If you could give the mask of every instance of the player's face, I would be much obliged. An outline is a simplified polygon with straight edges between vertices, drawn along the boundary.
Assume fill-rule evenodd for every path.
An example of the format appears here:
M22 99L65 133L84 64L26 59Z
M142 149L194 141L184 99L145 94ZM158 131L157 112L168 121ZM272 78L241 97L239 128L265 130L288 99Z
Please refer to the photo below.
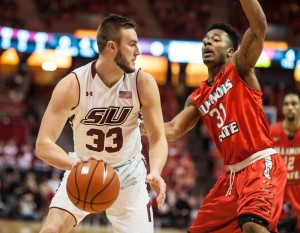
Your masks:
M136 32L134 29L124 29L122 30L121 31L122 37L120 45L118 47L118 51L116 55L114 60L119 67L126 73L129 73L134 72L135 68L135 62L136 58L140 53L139 49L137 44L138 40Z
M285 117L286 120L290 121L294 121L298 119L299 119L300 109L300 101L298 96L294 94L289 94L284 98L283 107L283 113Z
M222 30L218 29L213 29L207 33L203 39L202 55L204 64L205 64L209 67L210 66L224 64L227 60L228 56L228 52L230 48L230 44L231 44L229 39L227 33Z

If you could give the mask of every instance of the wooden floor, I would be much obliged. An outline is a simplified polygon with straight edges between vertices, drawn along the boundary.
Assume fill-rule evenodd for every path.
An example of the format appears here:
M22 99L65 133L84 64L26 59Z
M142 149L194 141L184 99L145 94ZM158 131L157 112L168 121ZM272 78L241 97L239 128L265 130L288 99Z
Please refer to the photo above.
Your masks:
M21 221L3 220L0 219L0 233L38 233L41 227L41 223L25 222ZM80 225L76 227L75 227L73 231L70 233L112 233L112 231L110 227L99 227L84 225ZM157 229L156 228L155 233L186 233L186 231L173 229Z

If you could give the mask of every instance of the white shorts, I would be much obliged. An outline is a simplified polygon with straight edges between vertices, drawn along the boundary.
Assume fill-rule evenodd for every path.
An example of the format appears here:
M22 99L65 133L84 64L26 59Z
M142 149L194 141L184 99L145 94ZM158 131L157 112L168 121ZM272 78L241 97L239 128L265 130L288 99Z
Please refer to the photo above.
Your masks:
M154 233L153 214L149 194L147 190L146 179L147 172L146 168L145 161L142 155L138 155L130 161L128 161L125 165L117 167L115 169L119 176L121 185L119 196L113 205L106 210L107 217L111 223L114 233L131 233L135 232L144 233ZM81 210L74 206L67 196L66 187L67 178L70 172L71 171L66 171L58 189L50 204L50 208L58 208L66 211L73 215L76 221L78 225L89 213Z

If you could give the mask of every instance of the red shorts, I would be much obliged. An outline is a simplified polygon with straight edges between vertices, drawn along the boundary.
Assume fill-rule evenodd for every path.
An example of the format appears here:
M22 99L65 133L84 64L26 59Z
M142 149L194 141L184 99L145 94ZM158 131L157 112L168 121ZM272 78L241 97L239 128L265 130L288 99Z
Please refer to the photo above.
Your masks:
M285 193L284 198L285 202L289 202L291 205L293 212L296 214L297 218L297 225L296 230L300 231L300 200L299 196L300 192L300 185L287 185L285 189Z
M220 177L212 189L208 194L201 205L197 216L189 230L190 233L242 233L238 224L238 216L242 214L248 214L255 215L263 219L269 223L268 227L271 232L277 232L277 225L281 212L283 203L284 189L287 177L286 167L281 156L277 154L271 156L271 164L269 163L267 168L265 159L261 159L252 164L235 174L235 180L233 185L231 195L225 196L229 186L230 172Z

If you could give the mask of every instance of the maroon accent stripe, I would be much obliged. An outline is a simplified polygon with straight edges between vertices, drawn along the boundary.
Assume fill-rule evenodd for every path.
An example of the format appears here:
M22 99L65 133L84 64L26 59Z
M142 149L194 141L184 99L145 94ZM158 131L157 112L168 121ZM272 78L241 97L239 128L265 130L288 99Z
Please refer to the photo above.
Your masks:
M96 66L95 68L96 64L96 60L92 62L91 67L92 78L94 78L96 74Z
M145 159L142 159L142 163L143 162L146 169L147 169L147 163Z
M136 79L136 87L138 99L140 104L140 109L141 107L141 103L139 95L138 85L137 81L138 83L138 76L140 70L141 70L140 68L137 72Z
M149 200L149 202L146 207L147 207L148 221L151 222L152 222L151 213L150 208L151 210L152 203L151 205L151 200Z
M79 105L80 101L80 97L81 89L78 77L76 73L74 72L71 73L75 74L77 82L78 82L79 90L79 94L78 92L79 96L78 101L76 106L72 107L72 111L74 109Z
M65 209L58 207L51 207L48 209L53 209L51 208L55 209L53 208L58 209L64 211L68 213L73 216L73 217L75 221L75 225L72 227L75 227L78 223L77 224L77 220L75 216L76 215L74 215L69 211Z

